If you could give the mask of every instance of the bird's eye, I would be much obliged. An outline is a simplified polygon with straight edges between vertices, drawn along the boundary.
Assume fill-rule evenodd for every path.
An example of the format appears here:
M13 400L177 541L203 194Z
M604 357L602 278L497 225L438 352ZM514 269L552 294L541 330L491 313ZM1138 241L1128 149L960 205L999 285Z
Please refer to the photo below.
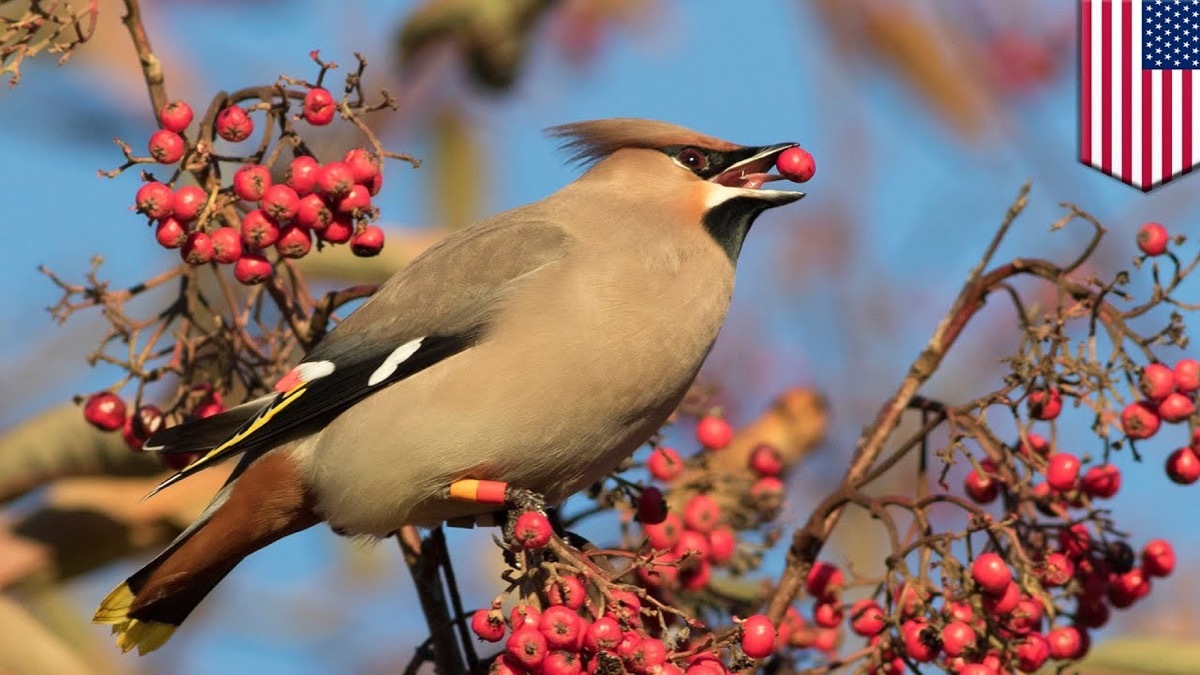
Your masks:
M693 171L701 171L708 167L708 157L702 152L694 148L684 148L676 157L682 165Z

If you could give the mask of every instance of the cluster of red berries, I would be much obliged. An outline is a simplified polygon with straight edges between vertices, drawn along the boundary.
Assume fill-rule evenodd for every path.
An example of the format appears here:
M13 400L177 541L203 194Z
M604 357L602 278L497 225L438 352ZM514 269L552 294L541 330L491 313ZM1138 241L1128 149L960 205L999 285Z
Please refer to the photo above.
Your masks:
M1129 439L1142 440L1152 437L1159 431L1162 422L1179 423L1189 420L1196 411L1196 397L1200 387L1200 362L1189 357L1178 361L1173 368L1160 363L1151 363L1143 368L1139 382L1139 390L1144 398L1128 405L1121 413L1121 425ZM1169 456L1166 462L1166 471L1171 480L1181 484L1190 484L1200 479L1200 433L1193 434L1191 444L1178 449Z
M111 432L120 430L123 438L131 450L139 450L148 438L163 428L166 420L163 412L159 407L149 404L141 405L130 413L129 407L121 397L110 391L101 391L88 396L84 402L84 419L99 430ZM197 419L206 418L224 411L225 407L220 393L209 387L198 387L194 389L199 399L193 410L192 416ZM190 452L159 456L164 464L176 470L185 466L195 458Z
M384 247L384 233L379 227L365 223L377 213L370 200L383 186L379 157L359 147L346 153L342 160L322 164L309 155L296 155L286 170L283 182L273 184L269 168L257 163L244 164L233 176L232 184L207 193L199 187L187 184L176 189L157 181L144 183L136 194L136 209L156 222L156 240L166 248L179 249L183 259L192 266L212 263L233 264L235 277L244 284L258 284L271 277L274 265L265 253L272 247L279 258L301 258L311 250L314 240L331 244L349 243L355 255L374 256ZM149 152L161 164L178 164L191 149L182 135L194 117L187 102L175 101L165 105L158 116L162 128L150 137ZM234 104L221 110L215 121L216 134L229 142L245 141L253 133L253 120L246 110ZM328 91L313 87L306 96L302 116L312 124L322 125L330 122L337 107ZM236 223L223 207L242 206Z

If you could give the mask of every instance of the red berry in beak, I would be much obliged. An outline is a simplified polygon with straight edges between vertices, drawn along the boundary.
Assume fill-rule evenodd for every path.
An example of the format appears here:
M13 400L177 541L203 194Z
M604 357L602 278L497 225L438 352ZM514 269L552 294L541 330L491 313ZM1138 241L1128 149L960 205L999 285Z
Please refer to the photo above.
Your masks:
M814 176L816 168L814 159L809 152L799 147L794 147L781 152L776 161L776 168L783 177L794 182L806 182Z

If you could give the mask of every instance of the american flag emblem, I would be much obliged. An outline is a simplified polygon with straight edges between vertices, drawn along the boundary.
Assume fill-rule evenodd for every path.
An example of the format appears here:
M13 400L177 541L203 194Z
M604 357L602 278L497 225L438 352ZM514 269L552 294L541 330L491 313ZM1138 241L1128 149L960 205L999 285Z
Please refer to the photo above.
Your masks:
M1194 169L1200 158L1200 135L1195 128L1200 110L1200 90L1195 81L1200 64L1200 0L1080 0L1081 51L1080 102L1081 127L1080 161L1146 192Z

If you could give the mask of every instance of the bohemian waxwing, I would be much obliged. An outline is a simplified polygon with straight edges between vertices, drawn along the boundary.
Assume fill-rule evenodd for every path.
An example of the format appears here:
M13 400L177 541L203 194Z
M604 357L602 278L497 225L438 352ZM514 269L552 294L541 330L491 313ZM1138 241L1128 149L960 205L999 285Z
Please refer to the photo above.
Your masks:
M550 131L590 167L578 180L538 202L495 215L445 238L383 284L371 299L334 329L264 397L212 417L166 429L148 440L145 450L204 454L158 488L240 453L234 472L204 512L166 550L105 597L93 620L113 626L120 649L147 652L161 646L210 590L246 555L324 520L339 533L383 537L408 524L429 526L502 508L478 486L508 485L532 491L555 503L601 479L649 438L676 408L713 344L730 303L736 261L748 228L762 211L801 199L801 192L762 189L778 155L795 143L747 148L660 121L613 119L563 125Z

